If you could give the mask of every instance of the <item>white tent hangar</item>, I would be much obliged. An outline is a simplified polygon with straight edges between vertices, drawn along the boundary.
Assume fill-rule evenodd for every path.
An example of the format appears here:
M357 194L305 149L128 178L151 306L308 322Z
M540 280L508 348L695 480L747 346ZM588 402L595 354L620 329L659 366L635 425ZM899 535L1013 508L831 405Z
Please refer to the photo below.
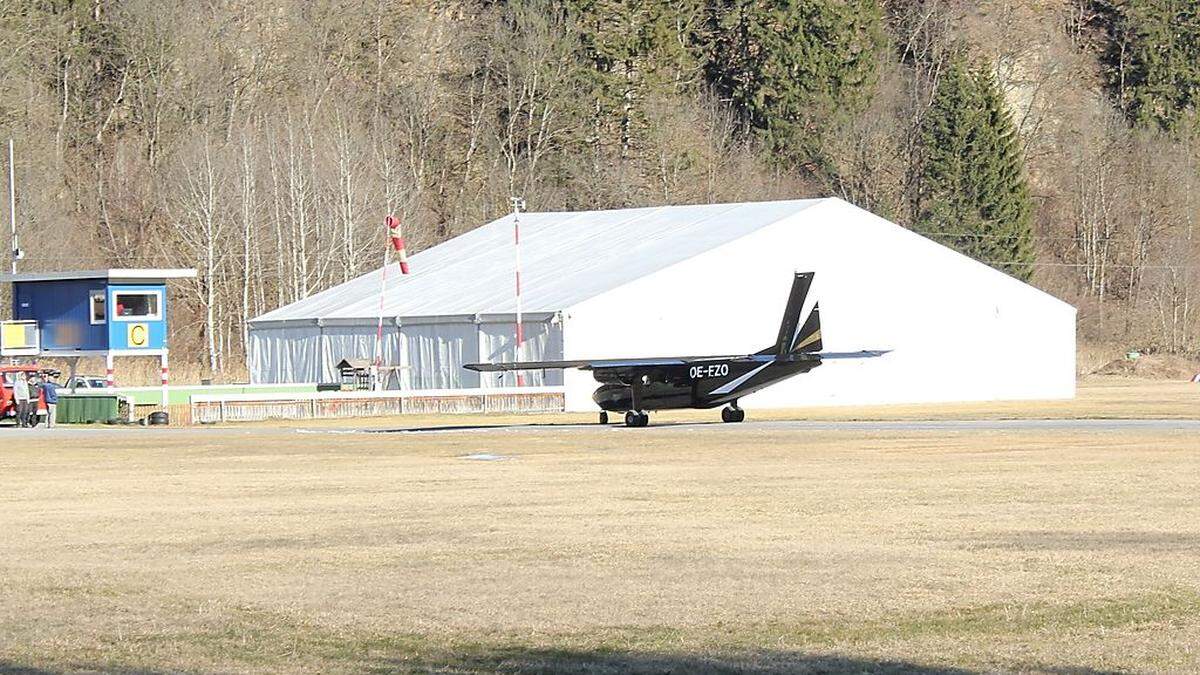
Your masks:
M827 199L644 208L603 211L522 214L522 283L526 344L520 360L607 358L749 353L773 343L795 271L816 272L808 302L820 301L825 350L891 349L882 358L831 362L742 400L743 407L1071 398L1075 387L1075 308L1048 294L839 199ZM463 363L514 360L514 264L511 214L411 257L412 274L401 277L395 264L390 270L385 301L384 361L402 367L400 387L408 390L512 387L514 375L464 371ZM344 358L372 357L379 307L380 269L252 320L250 330L250 370L255 383L333 381L335 363ZM591 395L597 385L589 372L528 373L527 386L564 386L567 410L595 410Z

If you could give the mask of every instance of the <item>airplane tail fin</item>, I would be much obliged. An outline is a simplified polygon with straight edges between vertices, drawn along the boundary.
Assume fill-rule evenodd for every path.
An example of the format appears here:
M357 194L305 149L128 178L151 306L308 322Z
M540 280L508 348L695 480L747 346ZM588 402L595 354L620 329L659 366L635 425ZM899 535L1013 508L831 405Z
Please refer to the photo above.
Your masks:
M775 354L780 356L795 353L819 352L822 348L819 315L819 307L815 305L802 326L800 323L801 313L814 277L814 273L796 273L780 327L776 343L758 354Z
M823 348L819 312L819 303L815 303L812 310L804 324L798 332L791 349L791 353L809 353L820 352Z

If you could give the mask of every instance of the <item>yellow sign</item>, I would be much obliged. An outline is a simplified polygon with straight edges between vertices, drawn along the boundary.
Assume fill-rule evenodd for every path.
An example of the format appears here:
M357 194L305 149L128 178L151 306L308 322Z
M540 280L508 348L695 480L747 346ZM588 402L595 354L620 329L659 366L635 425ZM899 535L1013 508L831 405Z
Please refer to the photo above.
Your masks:
M38 330L36 321L8 321L0 322L0 355L7 356L31 356L39 353L39 341Z
M1 340L5 348L26 348L34 345L30 338L27 325L18 323L6 323L3 326L3 331Z
M134 348L146 347L148 345L149 333L147 324L143 323L131 323L128 328L128 338L127 342L129 347Z

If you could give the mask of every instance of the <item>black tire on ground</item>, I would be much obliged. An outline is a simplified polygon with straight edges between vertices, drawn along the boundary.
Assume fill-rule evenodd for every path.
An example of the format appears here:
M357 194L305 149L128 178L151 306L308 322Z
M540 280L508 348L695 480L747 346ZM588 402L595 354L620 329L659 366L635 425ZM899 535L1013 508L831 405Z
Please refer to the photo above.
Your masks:
M599 424L605 425L609 423L609 417L607 411L603 411L599 413Z
M638 426L639 414L635 411L627 411L625 414L625 426L630 427L634 427Z

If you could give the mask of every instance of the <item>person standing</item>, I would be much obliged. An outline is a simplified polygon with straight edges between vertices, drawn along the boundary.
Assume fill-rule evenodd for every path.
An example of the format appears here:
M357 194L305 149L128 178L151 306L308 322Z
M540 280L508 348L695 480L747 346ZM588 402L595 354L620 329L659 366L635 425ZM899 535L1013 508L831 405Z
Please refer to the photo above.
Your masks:
M55 381L53 375L48 375L44 380L42 387L43 396L47 409L47 428L54 428L56 420L56 410L58 398L58 385Z
M36 428L40 422L39 415L42 391L42 378L37 375L33 375L29 380L29 412L27 416L28 426L31 428Z
M28 420L30 407L30 389L25 373L19 371L16 375L13 386L13 394L16 405L18 426L23 428L29 426Z

